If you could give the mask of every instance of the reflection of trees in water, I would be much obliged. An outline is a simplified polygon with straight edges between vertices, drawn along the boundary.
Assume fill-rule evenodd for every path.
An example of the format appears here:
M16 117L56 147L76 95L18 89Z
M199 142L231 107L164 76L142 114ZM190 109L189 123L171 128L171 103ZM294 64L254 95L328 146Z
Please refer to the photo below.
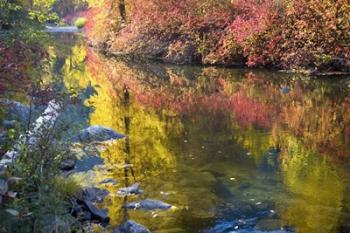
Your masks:
M292 81L286 82L278 79L270 81L257 76L251 76L247 79L235 78L235 74L230 75L217 69L197 71L194 78L189 79L180 72L173 72L171 79L157 79L155 69L149 77L141 71L128 68L125 64L113 63L113 71L106 70L106 62L103 67L88 62L89 66L95 66L91 71L88 67L87 79L101 86L99 95L90 99L96 111L91 115L91 123L109 126L130 136L121 144L111 146L108 153L101 154L109 165L121 163L134 165L135 171L129 166L125 166L121 174L116 171L114 175L124 177L125 188L143 176L147 179L145 171L152 177L167 173L165 169L174 167L174 153L191 166L184 168L185 176L190 176L193 183L183 178L175 190L190 190L185 194L177 193L177 202L196 204L199 209L190 214L197 215L202 210L203 217L208 215L203 206L211 207L216 197L209 195L207 189L212 183L210 173L207 180L203 181L203 174L198 175L198 171L187 171L193 169L190 154L200 156L202 162L212 162L216 159L226 159L223 155L240 156L248 151L254 159L249 165L249 169L254 169L254 163L276 173L282 169L284 173L283 181L291 193L298 196L284 201L280 212L286 213L281 217L291 223L296 222L300 229L306 229L298 212L305 211L309 214L308 221L315 225L319 220L317 213L323 211L322 204L310 205L311 202L320 203L324 202L339 207L344 191L344 184L337 169L331 166L329 161L322 161L321 157L316 151L320 148L318 142L327 141L330 146L335 145L343 148L347 145L345 136L344 142L337 139L343 136L341 132L349 120L349 115L344 114L345 108L340 104L346 95L342 92L339 96L334 97L334 90L342 91L341 89L316 82ZM131 198L125 197L122 201L116 198L110 207L111 216L114 222L128 219L130 214L133 219L143 222L143 216L123 209L122 216L118 216L123 205ZM229 100L233 95L244 111L235 116L231 114L235 109ZM333 221L340 218L341 211L328 210L323 214ZM280 147L281 153L277 156L269 154L269 147ZM154 178L155 183L146 188L150 190L161 186L161 182ZM203 142L217 142L206 149L202 149ZM198 204L193 202L198 196L207 197ZM280 91L285 85L290 89L286 95ZM273 120L270 124L260 124L264 119ZM207 187L195 187L196 180ZM227 171L231 172L233 166L227 166ZM335 195L327 186L334 187ZM192 143L183 145L184 139ZM332 154L328 150L324 150L324 154ZM177 166L185 166L182 160ZM296 138L305 138L302 143ZM232 147L232 140L238 143ZM348 150L338 149L343 153ZM321 193L318 197L313 193ZM295 154L290 158L291 153Z
M124 93L123 97L124 109L125 107L124 116L124 127L125 133L127 136L125 140L125 145L124 150L125 154L124 173L124 183L125 187L129 187L131 184L131 182L129 182L129 173L130 171L131 175L134 180L133 182L136 182L136 180L131 160L130 153L130 139L128 136L130 132L130 124L129 107L130 102L129 97L129 92L127 86L125 86L123 92ZM128 214L128 210L127 208L123 208L123 222L127 221L129 218ZM126 206L128 201L128 195L125 195L124 200L124 204L122 205Z

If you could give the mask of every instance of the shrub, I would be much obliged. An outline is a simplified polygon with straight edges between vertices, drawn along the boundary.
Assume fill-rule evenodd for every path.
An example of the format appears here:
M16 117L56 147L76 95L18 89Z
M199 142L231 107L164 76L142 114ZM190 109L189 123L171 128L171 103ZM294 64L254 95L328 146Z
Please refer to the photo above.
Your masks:
M76 19L75 23L74 23L76 27L80 29L84 27L86 25L87 21L87 19L85 18L79 18L77 19Z
M328 61L338 57L344 59L349 60L350 56L350 35L348 31L350 27L350 3L345 0L338 1L314 0L302 0L298 1L290 1L286 7L285 13L269 25L267 29L250 41L251 43L246 48L251 65L264 65L270 63L285 68L316 67L320 57L327 58L320 60Z
M116 37L110 39L116 44L111 48L122 50L135 44L149 43L147 48L158 47L149 41L163 42L162 47L182 43L194 44L203 64L223 64L228 65L244 61L250 66L272 66L289 69L300 68L327 67L341 66L350 68L350 36L348 32L350 27L350 3L346 0L335 1L323 0L224 0L217 1L211 0L185 0L181 1L171 0L164 1L160 0L137 0L128 2L128 23L126 27L116 27L110 37ZM120 43L122 37L135 38L127 43ZM119 48L118 43L124 45ZM140 50L145 47L139 46Z

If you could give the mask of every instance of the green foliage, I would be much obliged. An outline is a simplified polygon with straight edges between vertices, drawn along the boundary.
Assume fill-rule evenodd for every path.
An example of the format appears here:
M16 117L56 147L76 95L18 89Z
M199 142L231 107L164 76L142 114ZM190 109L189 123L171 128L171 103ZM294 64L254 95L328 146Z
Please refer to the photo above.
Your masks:
M87 20L88 19L84 18L81 17L77 19L74 24L75 24L76 27L80 29L84 27L87 22Z
M32 5L26 4L27 3L22 1L8 0L0 0L0 29L13 29L11 28L20 29L18 28L26 29L35 25L40 26L40 24L48 22L54 22L59 20L57 15L52 10L52 5L55 0L47 1L36 0L32 2Z

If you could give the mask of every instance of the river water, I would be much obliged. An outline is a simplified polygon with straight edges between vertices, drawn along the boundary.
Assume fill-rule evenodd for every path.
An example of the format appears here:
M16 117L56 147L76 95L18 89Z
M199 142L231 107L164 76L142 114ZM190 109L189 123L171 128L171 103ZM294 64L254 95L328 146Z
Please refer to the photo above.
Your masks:
M67 88L73 93L92 85L98 93L85 102L93 110L89 117L89 124L109 127L129 137L111 144L99 156L98 163L81 182L101 181L105 178L114 178L119 182L115 185L99 185L111 192L102 206L108 208L112 226L116 226L127 219L133 220L158 233L179 233L276 232L325 233L350 232L350 165L349 161L350 153L350 79L325 78L321 80L299 75L262 70L231 69L208 67L171 66L162 64L138 62L104 57L73 36L61 36L54 44L54 68L56 73L62 75ZM156 211L124 210L123 205L128 202L146 198L161 200L174 206L170 211ZM129 185L139 181L143 195L122 198L116 195L118 189Z

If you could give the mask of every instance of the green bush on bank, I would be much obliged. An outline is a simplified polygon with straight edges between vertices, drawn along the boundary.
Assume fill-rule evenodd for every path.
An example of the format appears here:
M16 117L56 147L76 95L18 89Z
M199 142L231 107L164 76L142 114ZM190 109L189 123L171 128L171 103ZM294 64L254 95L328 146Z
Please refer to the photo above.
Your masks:
M86 25L87 21L87 20L88 19L84 18L81 17L77 19L74 24L75 24L76 27L80 29L84 27Z

